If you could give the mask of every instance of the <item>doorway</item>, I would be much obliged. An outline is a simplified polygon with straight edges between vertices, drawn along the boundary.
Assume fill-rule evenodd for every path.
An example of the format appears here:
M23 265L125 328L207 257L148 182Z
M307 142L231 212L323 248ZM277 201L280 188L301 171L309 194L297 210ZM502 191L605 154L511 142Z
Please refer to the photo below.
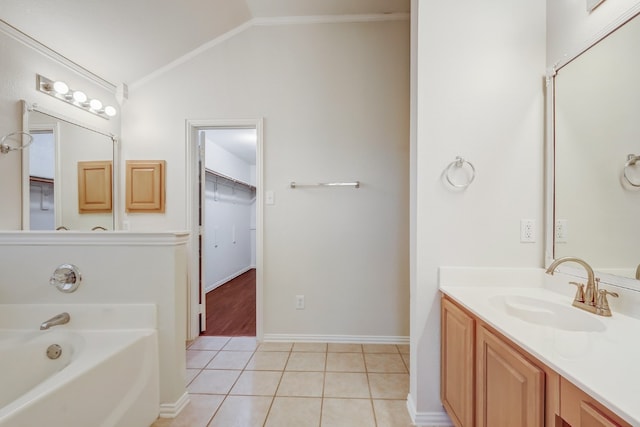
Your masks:
M201 223L204 227L201 248L201 269L206 296L203 334L223 336L255 336L255 266L256 200L256 128L217 127L200 131L200 140L204 147L204 182L204 193L201 197L200 208Z
M30 132L33 139L29 153L29 230L54 230L56 226L56 202L59 196L55 190L59 183L54 179L55 175L57 151L56 134L55 129L51 127L39 127L33 126Z
M191 236L190 279L188 306L188 338L193 339L202 333L206 335L208 311L207 296L233 286L243 281L254 274L254 301L245 299L238 304L255 316L252 320L256 337L261 340L262 332L262 196L262 119L250 120L237 120L187 121L188 201Z

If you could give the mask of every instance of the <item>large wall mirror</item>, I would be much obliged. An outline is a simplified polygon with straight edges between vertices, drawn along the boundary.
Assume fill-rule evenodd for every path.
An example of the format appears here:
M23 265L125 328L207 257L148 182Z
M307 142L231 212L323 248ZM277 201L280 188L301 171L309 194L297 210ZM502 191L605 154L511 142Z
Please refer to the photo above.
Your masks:
M42 109L35 105L25 104L24 130L33 136L34 141L23 153L23 228L29 230L115 230L114 205L114 179L116 168L116 140L114 136Z
M553 258L576 256L585 260L609 283L628 285L640 289L640 282L634 281L640 273L640 141L640 28L640 16L636 15L588 49L558 69L553 81L554 112L550 126L553 130L554 178L553 229L546 234L553 237Z

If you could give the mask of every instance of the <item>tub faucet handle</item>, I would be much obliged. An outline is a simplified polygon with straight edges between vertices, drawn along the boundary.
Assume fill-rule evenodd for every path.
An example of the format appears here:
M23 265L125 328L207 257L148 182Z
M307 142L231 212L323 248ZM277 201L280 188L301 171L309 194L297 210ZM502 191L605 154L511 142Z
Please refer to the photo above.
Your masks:
M54 286L62 292L67 293L74 292L78 287L82 279L79 269L74 264L62 264L54 272L49 281L50 285Z

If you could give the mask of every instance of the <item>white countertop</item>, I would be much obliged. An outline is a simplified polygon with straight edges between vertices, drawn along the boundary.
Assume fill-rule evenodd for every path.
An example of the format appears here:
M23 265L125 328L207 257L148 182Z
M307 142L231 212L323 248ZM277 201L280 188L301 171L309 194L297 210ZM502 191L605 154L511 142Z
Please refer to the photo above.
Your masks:
M634 426L640 426L640 320L614 311L612 317L605 317L587 313L604 323L606 330L599 332L567 331L526 322L510 315L496 306L494 297L501 295L513 295L537 298L561 304L576 310L580 310L571 306L572 297L560 294L540 286L519 287L501 286L466 286L444 285L441 281L440 290L468 310L587 393Z

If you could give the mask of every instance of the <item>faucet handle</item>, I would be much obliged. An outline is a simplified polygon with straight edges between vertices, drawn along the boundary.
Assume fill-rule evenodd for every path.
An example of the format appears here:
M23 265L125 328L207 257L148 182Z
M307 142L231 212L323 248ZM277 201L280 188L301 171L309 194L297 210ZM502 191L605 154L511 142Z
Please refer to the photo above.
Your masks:
M574 298L574 302L579 302L584 303L585 299L584 292L584 284L572 281L568 283L574 285L577 287L576 293Z
M67 293L74 292L80 284L82 277L78 268L72 264L64 264L57 267L50 279L49 284L55 287L62 292Z
M600 289L598 292L598 296L596 306L596 314L603 316L607 316L608 317L612 315L607 298L607 294L617 298L620 294L613 292L611 292L605 289Z

